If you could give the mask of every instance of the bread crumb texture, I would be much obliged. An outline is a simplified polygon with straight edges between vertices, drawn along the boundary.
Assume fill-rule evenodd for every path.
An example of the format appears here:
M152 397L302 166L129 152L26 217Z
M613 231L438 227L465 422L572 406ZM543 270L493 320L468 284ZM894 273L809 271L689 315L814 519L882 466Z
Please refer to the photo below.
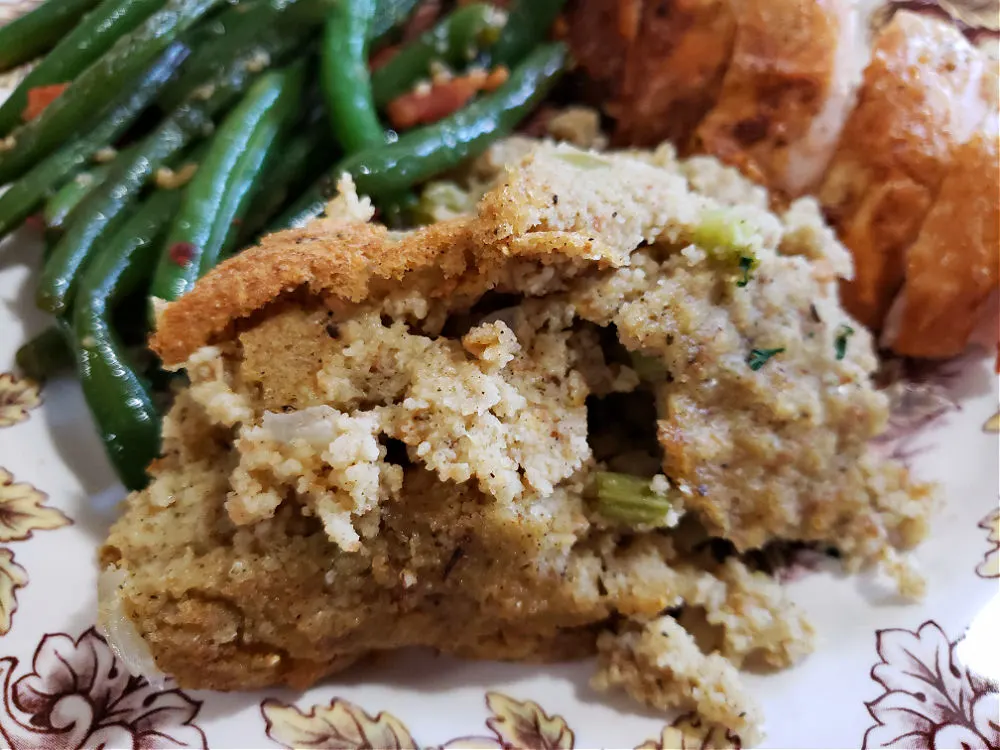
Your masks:
M773 214L761 189L708 158L679 161L671 151L607 153L517 142L515 166L494 173L475 213L400 234L366 221L371 213L346 179L332 216L276 235L224 263L161 314L154 344L168 366L185 367L190 380L165 420L163 451L148 489L131 495L100 556L117 585L103 587L104 611L128 619L161 669L189 688L243 689L283 683L301 688L374 652L420 644L470 658L549 662L597 653L596 687L619 688L654 708L692 710L752 742L760 738L761 711L740 683L743 666L787 667L812 650L813 630L765 563L798 548L837 549L848 570L877 566L897 577L906 593L920 593L920 581L903 554L926 535L935 492L868 447L887 422L887 401L870 382L876 363L870 337L837 303L837 280L850 274L850 261L808 198ZM672 528L651 528L603 511L592 477L607 470L648 478L653 497L674 502Z

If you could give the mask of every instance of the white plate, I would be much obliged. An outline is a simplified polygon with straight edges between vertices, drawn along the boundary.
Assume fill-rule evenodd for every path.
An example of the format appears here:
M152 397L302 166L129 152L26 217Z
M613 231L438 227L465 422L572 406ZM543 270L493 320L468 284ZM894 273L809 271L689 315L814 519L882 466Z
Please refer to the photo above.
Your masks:
M403 652L323 683L300 695L284 690L234 694L155 689L128 674L94 630L97 573L94 555L124 493L109 468L76 384L70 378L49 382L40 390L16 377L13 357L18 346L48 324L30 303L41 251L39 240L25 233L0 245L0 696L0 744L13 748L138 747L425 747L679 747L678 719L643 711L622 697L598 695L587 686L590 664L541 667L466 662L418 651ZM1000 747L1000 592L1000 514L998 510L997 380L984 356L946 364L925 376L926 386L896 414L889 449L905 457L920 475L942 482L948 502L936 517L932 538L915 554L928 578L928 597L918 605L899 603L869 577L846 577L833 570L802 571L788 586L815 622L821 641L817 651L796 667L777 674L746 677L766 710L767 747L897 747L917 748Z
M47 324L30 303L41 248L37 239L24 235L0 245L0 531L0 657L0 738L14 748L125 747L375 747L424 745L536 747L632 747L671 740L663 717L639 710L622 697L597 695L587 687L588 664L542 667L463 662L416 651L388 657L299 694L281 690L244 694L156 691L128 675L93 629L96 586L95 552L124 493L109 468L76 384L70 378L49 382L39 391L13 374L16 347ZM933 535L915 554L929 580L929 594L919 606L897 602L870 577L844 577L834 570L805 571L788 585L819 628L821 646L799 666L775 675L746 677L765 706L768 747L999 747L997 682L1000 678L1000 627L998 495L997 382L985 357L972 357L942 366L926 376L925 387L896 414L889 450L906 457L920 475L942 481L948 502L936 517Z

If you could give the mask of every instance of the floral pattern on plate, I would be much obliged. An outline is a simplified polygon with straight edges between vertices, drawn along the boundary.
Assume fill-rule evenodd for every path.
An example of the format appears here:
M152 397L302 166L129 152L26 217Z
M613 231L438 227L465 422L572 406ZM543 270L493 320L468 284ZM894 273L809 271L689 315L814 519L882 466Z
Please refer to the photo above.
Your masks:
M879 698L866 704L869 712L876 722L865 734L862 748L1000 748L1000 704L996 686L963 666L954 652L958 641L951 642L936 621L926 621L915 631L900 629L879 630L876 635L876 648L881 661L873 668L870 676L886 690Z
M1000 578L1000 509L995 509L978 524L979 528L984 529L987 533L987 540L990 546L982 561L976 568L976 574L983 578Z
M22 541L31 538L34 531L55 529L73 523L61 511L42 505L47 498L45 494L28 484L14 482L11 474L0 466L0 543ZM13 552L5 547L0 547L0 637L10 631L14 613L17 609L16 590L29 584L28 572L15 561Z
M8 427L28 419L28 412L41 404L39 386L33 381L27 378L20 378L10 373L0 373L0 428Z
M487 664L453 691L454 699L428 696L419 681L395 675L371 687L367 673L332 701L322 684L297 698L307 712L260 692L239 695L203 694L205 705L176 688L157 688L129 673L94 629L81 631L73 616L95 612L96 571L87 566L107 518L88 515L101 502L118 500L122 489L107 484L107 467L88 464L86 453L74 453L73 439L91 434L77 390L58 386L46 392L45 418L55 414L63 420L29 419L41 402L36 384L0 372L0 427L1 461L22 480L0 468L0 632L4 658L0 658L0 746L22 750L94 747L185 748L230 747L259 747L271 740L287 747L418 747L408 727L395 716L432 716L421 731L431 738L453 737L438 747L625 747L645 736L639 750L738 748L740 739L687 714L669 723L582 700L572 677L559 672L531 692L561 712L549 714L537 703L510 698L521 689L496 684ZM942 575L940 565L927 601L912 608L865 606L838 609L830 628L838 637L826 647L838 650L835 669L824 671L822 659L808 660L785 677L792 690L764 686L770 745L790 747L874 747L998 747L997 687L968 670L958 659L955 645L974 641L950 641L995 592L1000 554L1000 510L983 515L996 500L996 471L986 471L984 444L996 455L995 439L1000 427L994 374L987 394L983 378L972 388L961 382L970 365L965 358L931 368L904 361L894 397L892 421L884 449L911 462L940 459L936 477L948 483L963 471L973 473L959 497L965 515L954 521L944 518L935 533L950 553L968 552ZM44 324L32 319L31 282L11 263L0 267L0 328L6 332L23 329L25 334L0 337L0 371L13 368L15 348ZM804 578L820 588L818 600L841 594L853 584L840 577L811 575L825 560L815 555L800 557L778 575L789 582ZM879 662L870 673L882 695L866 704L854 681L871 667L870 649L845 645L865 641L875 630ZM955 16L997 20L993 0L940 0ZM27 552L58 561L53 576L37 575L14 622L17 598L37 565ZM38 4L42 0L0 0L0 26ZM27 234L5 246L32 264L41 254ZM462 724L462 711L482 705L485 696L490 715L479 729ZM30 70L28 65L0 74L0 98ZM48 496L79 523L57 535L32 533L72 524L67 515L47 505ZM517 673L535 679L549 670L528 666ZM848 679L840 680L841 659L854 662ZM785 710L788 695L804 697L797 710ZM933 617L915 631L897 626ZM359 705L386 708L371 717ZM46 490L24 483L25 476Z
M3 703L0 712L0 737L11 750L65 750L100 747L151 750L162 748L208 748L205 734L193 722L202 706L177 689L156 689L143 678L132 676L94 629L90 628L75 640L66 633L49 633L42 638L35 651L30 672L10 683L19 661L12 657L0 659L0 683L3 689Z
M265 733L272 740L289 749L304 750L331 748L342 750L360 750L370 748L397 750L420 747L404 723L384 710L373 717L354 703L335 697L329 704L312 706L307 712L272 699L262 701L261 712L265 720ZM505 750L528 748L535 750L572 750L575 746L575 734L561 715L548 715L535 701L518 701L502 693L492 691L485 694L486 705L492 714L485 722L492 734L455 737L440 745L429 746L426 750L440 750L464 748L495 748ZM637 745L636 750L738 750L741 746L739 737L719 728L705 725L694 714L684 714L662 729L660 736Z
M313 706L307 713L273 700L265 700L260 707L265 720L267 736L285 747L307 750L313 748L413 748L418 746L405 725L394 716L383 711L373 717L357 706L343 699L335 698L327 705ZM488 692L485 701L493 715L486 722L493 736L471 736L455 738L435 747L444 748L506 748L569 749L574 747L574 734L562 717L548 715L534 702L516 700L497 692Z

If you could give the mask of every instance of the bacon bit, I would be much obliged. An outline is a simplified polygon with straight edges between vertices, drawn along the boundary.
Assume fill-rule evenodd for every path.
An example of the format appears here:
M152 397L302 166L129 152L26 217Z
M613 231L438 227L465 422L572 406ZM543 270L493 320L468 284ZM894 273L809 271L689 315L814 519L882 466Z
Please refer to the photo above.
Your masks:
M498 66L491 71L483 83L482 88L484 91L491 92L503 85L509 79L509 71L506 66Z
M195 252L195 247L192 243L186 242L178 242L171 246L168 254L171 261L181 267L186 267L191 261Z
M36 231L43 231L45 228L45 223L41 214L34 214L27 217L24 221L24 225L29 228Z
M400 51L400 45L390 45L377 50L369 59L369 69L373 71L377 70L387 64Z
M426 87L420 87L391 101L386 108L388 116L394 128L402 130L421 124L433 123L459 110L481 90L490 91L503 83L510 74L505 67L500 66L488 74L482 70L475 70L465 75L438 82Z
M40 115L53 101L59 97L68 86L68 83L55 84L35 87L30 89L27 94L27 105L22 114L23 121L27 122L34 119Z

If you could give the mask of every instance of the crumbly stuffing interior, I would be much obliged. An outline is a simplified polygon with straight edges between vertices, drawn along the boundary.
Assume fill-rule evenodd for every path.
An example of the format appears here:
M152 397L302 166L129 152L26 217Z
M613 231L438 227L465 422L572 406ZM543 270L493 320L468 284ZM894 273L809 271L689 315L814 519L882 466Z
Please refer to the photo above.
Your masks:
M622 689L655 708L693 709L747 742L760 739L761 710L741 685L741 665L787 667L812 649L813 629L769 572L755 563L754 550L800 542L838 549L850 569L881 563L909 594L920 592L901 555L927 534L932 489L913 481L901 465L875 455L868 442L885 427L887 401L870 383L876 364L869 335L837 303L836 281L851 271L849 257L824 225L814 202L795 202L784 214L771 213L765 194L734 172L704 158L678 162L670 150L598 155L564 146L537 146L494 182L472 215L402 235L334 218L294 234L276 235L206 278L192 294L164 311L157 339L191 379L165 421L163 455L152 469L154 480L130 499L100 555L118 585L101 593L137 630L159 667L186 687L240 689L282 683L304 686L369 654L408 645L424 645L472 658L548 661L598 653L596 686ZM628 523L604 510L593 492L599 472L635 475L674 507L661 523ZM343 195L342 210L356 222L361 202Z

